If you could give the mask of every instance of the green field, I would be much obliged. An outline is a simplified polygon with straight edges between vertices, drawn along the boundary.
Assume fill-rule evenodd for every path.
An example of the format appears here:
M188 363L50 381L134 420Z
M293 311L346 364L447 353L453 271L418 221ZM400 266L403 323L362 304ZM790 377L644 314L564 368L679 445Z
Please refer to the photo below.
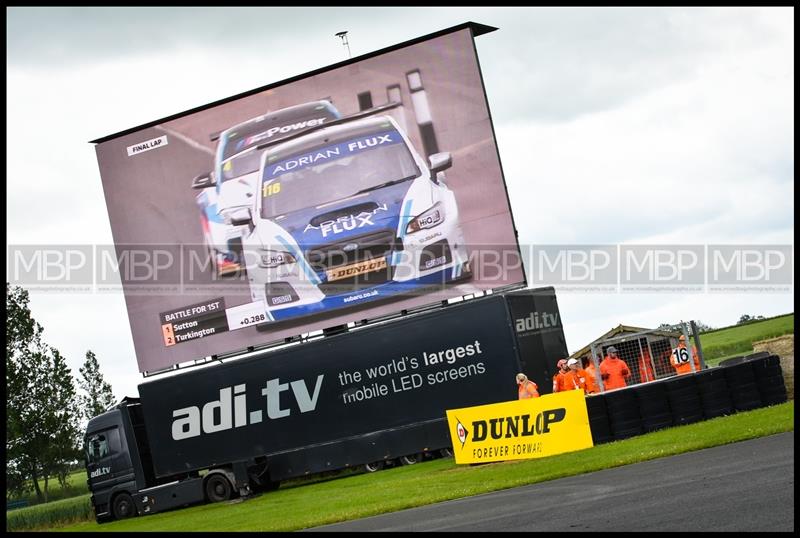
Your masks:
M91 520L59 528L68 531L226 531L235 530L258 531L288 531L358 518L604 469L787 431L794 431L794 402L684 426L671 428L625 440L605 444L589 449L547 458L473 466L457 466L452 459L440 459L369 474L358 474L295 487L287 487L246 500L210 505L203 505L100 525ZM13 516L29 508L8 513L7 530L30 528L30 519L24 527ZM54 528L43 521L38 529Z
M748 354L753 352L753 342L793 333L794 329L794 317L793 313L771 319L733 326L709 332L699 333L704 357L707 365L714 366L724 359L731 356Z
M50 479L48 485L48 502L51 502L87 494L88 490L86 482L87 476L85 469L80 469L67 476L67 484L66 488L62 488L55 477ZM30 507L39 504L39 502L33 488L31 487L21 496L7 497L7 503L15 501L25 500ZM40 488L44 490L44 480L38 480Z

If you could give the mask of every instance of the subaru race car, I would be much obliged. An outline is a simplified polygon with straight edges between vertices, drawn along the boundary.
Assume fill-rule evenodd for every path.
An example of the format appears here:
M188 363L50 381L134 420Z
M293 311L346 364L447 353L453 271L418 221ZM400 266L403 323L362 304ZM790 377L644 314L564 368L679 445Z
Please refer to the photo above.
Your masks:
M203 190L195 198L200 209L204 240L217 275L221 276L236 273L240 268L242 227L232 225L231 217L244 208L252 207L261 154L257 147L268 141L274 141L339 118L340 114L329 101L316 101L278 110L252 119L222 131L218 137L213 173L195 178L191 188Z
M357 305L401 294L405 295L471 277L468 256L459 221L459 211L453 192L445 185L443 171L453 164L449 153L432 154L430 169L391 116L383 115L356 119L345 118L268 147L262 154L254 212L247 222L252 231L243 238L247 267L247 273L253 302L263 302L268 321L276 321Z

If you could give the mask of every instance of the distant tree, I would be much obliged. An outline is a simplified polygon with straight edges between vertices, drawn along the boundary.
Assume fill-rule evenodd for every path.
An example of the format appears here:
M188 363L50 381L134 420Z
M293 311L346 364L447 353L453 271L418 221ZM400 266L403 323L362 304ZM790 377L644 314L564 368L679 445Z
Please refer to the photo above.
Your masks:
M708 325L699 320L695 320L695 325L699 333L706 332L712 330L714 330L714 327Z
M65 360L56 349L42 341L43 328L31 316L27 290L7 284L7 355L6 360L7 392L7 425L6 466L7 490L13 494L23 493L30 483L40 501L47 502L49 478L56 478L64 485L69 464L78 457L79 418L74 381ZM39 479L44 481L44 492L39 484Z
M763 315L759 315L755 316L746 314L743 314L737 323L737 325L753 321L761 320L765 319Z
M100 371L99 364L95 355L90 349L86 353L85 362L79 370L81 376L78 382L80 389L85 393L78 396L82 416L88 420L102 413L107 409L116 403L113 394L111 385L105 381Z
M672 324L668 323L663 323L658 326L657 330L673 332L683 332L683 325L680 323L676 323ZM714 329L710 326L705 324L699 320L695 320L695 324L699 333L707 331ZM687 322L687 327L690 334L691 334L691 324Z

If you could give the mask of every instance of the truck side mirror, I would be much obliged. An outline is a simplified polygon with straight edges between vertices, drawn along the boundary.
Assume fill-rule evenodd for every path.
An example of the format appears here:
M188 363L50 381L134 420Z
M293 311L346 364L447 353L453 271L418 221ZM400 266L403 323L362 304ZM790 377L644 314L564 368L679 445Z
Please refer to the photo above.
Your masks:
M192 181L191 186L192 189L204 189L216 185L216 181L213 172L209 172L209 173L196 176Z
M230 214L230 222L232 226L240 226L247 225L252 231L253 225L252 213L250 208L241 208L234 211Z
M435 178L438 173L444 171L452 166L452 155L448 152L440 152L429 156L431 176Z

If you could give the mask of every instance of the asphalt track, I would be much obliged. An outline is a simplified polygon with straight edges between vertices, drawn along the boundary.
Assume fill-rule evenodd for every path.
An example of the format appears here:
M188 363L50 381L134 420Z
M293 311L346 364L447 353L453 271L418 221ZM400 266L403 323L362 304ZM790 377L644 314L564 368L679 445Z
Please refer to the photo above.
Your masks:
M780 434L596 472L353 521L309 529L316 531L538 531L682 531L699 532L722 531L794 531L794 432Z

